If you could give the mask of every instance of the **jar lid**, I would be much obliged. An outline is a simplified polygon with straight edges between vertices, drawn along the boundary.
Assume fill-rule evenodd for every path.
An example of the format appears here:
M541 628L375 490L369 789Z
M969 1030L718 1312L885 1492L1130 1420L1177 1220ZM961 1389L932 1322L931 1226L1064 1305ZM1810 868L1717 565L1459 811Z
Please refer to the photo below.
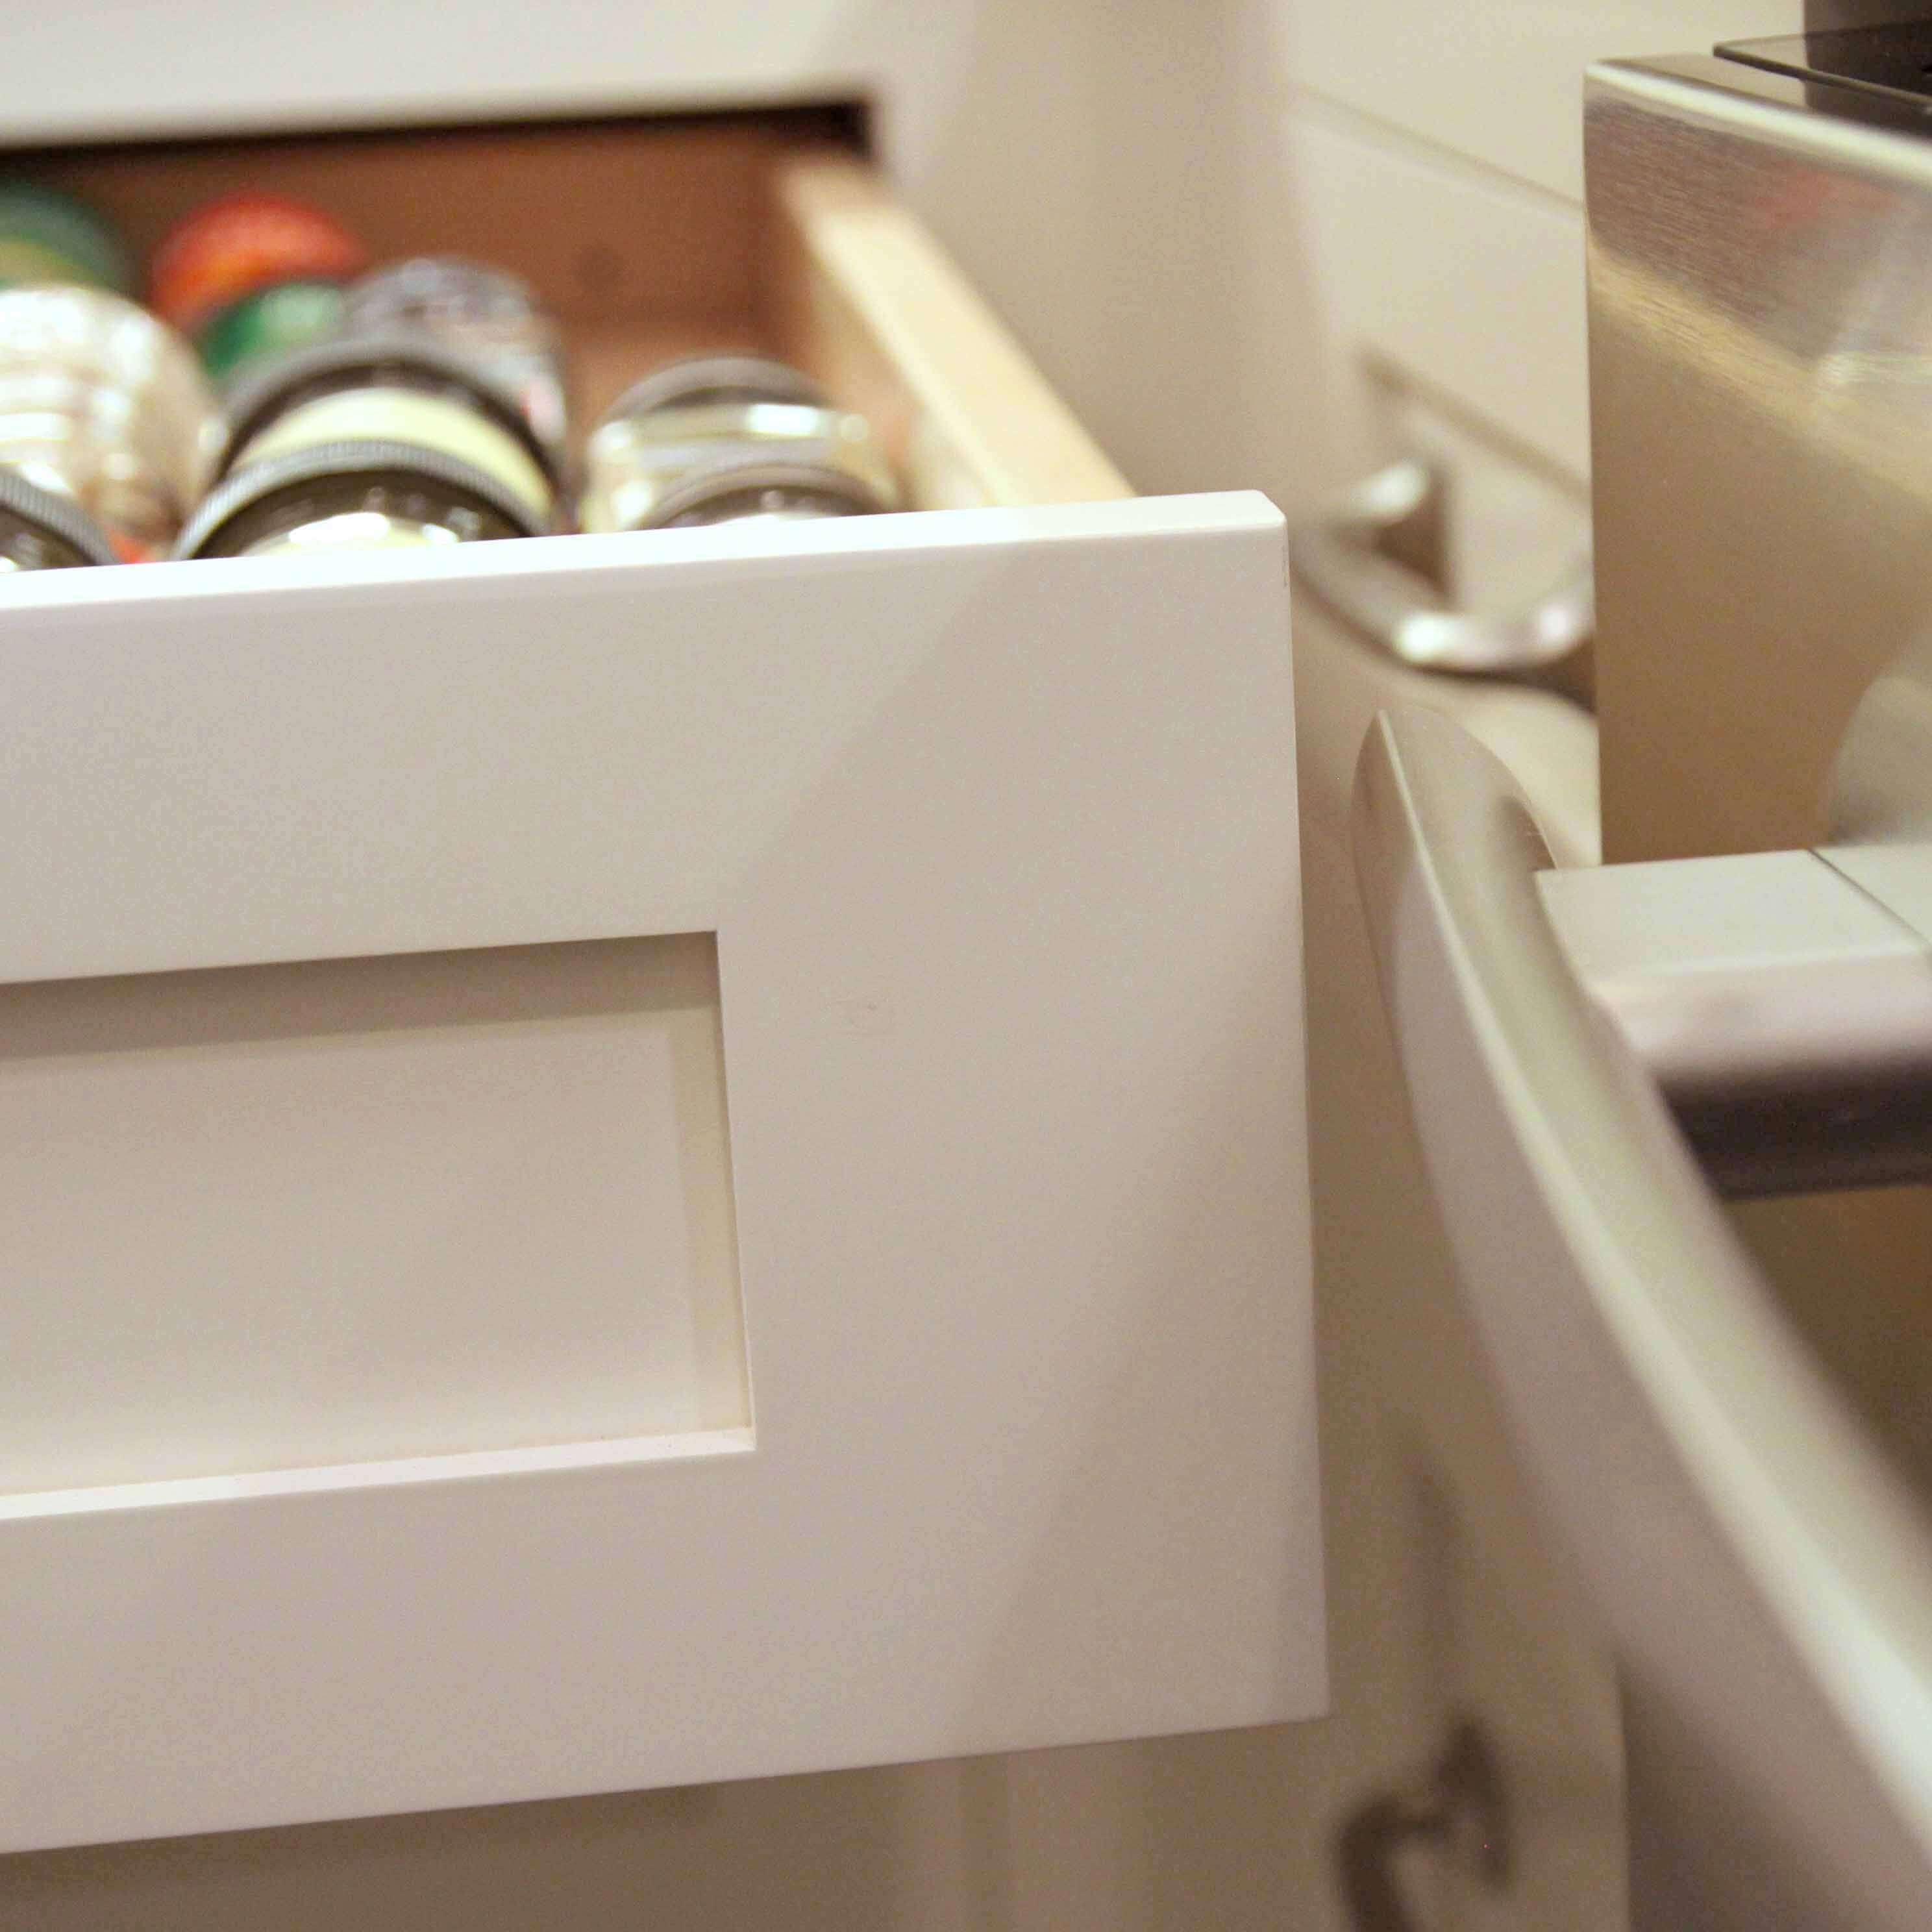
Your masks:
M286 280L254 290L213 314L200 332L199 346L204 368L231 390L238 386L245 364L260 364L334 338L341 332L344 301L339 283L314 279Z
M38 181L11 178L0 182L0 280L8 283L64 282L94 286L122 293L131 293L134 278L129 257L117 234L97 212L76 198Z
M355 331L386 330L425 316L438 320L452 312L464 320L480 307L497 316L548 323L548 314L532 286L522 278L494 264L458 254L413 256L372 269L351 285L347 292L347 326Z
M878 514L888 507L866 481L832 460L815 460L800 454L777 460L740 452L687 472L652 506L650 515L634 528L665 528L700 510L718 508L730 499L742 496L751 501L773 493L809 496L826 506L825 514ZM743 514L759 514L754 504Z
M230 476L206 499L181 532L173 554L178 559L231 554L277 531L278 520L320 484L340 479L360 481L373 490L430 490L440 499L474 512L496 526L488 532L492 538L542 535L520 498L487 472L424 446L369 440L339 441L291 451L249 464Z
M712 352L687 356L661 366L632 385L607 410L600 420L607 422L643 415L662 409L715 401L769 401L824 405L826 399L818 386L802 372L776 358L734 352Z
M110 540L93 518L73 499L35 484L10 468L0 467L0 514L15 518L63 554L50 567L115 563L118 560Z
M430 390L458 388L482 417L510 434L536 462L554 490L561 487L556 451L536 430L517 399L472 357L416 337L368 337L335 339L290 352L239 380L226 401L230 434L220 472L224 474L248 442L272 421L306 401L339 390L392 384Z
M148 302L158 314L193 334L218 310L259 288L290 279L343 280L361 271L368 252L357 236L334 217L311 204L280 194L246 189L202 203L175 224L157 245L150 266Z

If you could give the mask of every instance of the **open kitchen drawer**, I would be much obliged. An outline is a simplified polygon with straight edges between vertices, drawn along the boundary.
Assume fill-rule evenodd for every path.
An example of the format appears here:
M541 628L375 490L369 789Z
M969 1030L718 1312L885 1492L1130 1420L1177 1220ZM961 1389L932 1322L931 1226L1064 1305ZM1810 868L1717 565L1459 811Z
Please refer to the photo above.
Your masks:
M920 512L822 522L479 544L434 554L250 560L40 573L0 592L0 1849L240 1826L1233 1725L1312 1714L1323 1684L1307 1273L1292 700L1280 519L1258 496L1136 500L947 262L858 157L781 118L311 136L46 152L25 165L94 198L141 244L202 195L247 181L311 196L357 223L380 256L436 248L493 259L533 280L571 329L586 412L665 353L732 343L789 354L886 428Z

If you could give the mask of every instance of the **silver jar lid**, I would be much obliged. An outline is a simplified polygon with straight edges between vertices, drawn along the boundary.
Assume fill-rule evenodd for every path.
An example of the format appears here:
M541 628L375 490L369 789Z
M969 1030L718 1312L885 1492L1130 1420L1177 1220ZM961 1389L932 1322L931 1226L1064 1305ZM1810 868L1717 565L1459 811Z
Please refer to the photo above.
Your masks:
M658 500L649 517L634 528L663 529L762 518L797 520L877 513L886 506L863 479L831 460L814 460L808 451L776 460L763 455L730 455L687 472Z
M333 340L280 357L240 382L226 400L230 436L221 466L224 472L270 423L307 402L337 392L361 387L394 386L457 394L485 419L509 434L536 464L554 492L560 483L556 451L533 425L518 401L474 357L414 337L371 337Z
M712 403L778 402L825 406L826 398L820 387L803 373L776 358L738 352L710 352L684 357L659 367L632 385L604 412L599 421L605 423L674 407L685 408Z
M237 555L329 518L363 515L448 531L451 542L542 535L522 498L487 472L423 445L371 440L320 444L253 461L232 474L207 497L182 533L174 554L178 558Z
M13 470L0 466L0 572L113 564L118 560L108 538L93 518L69 496L41 487Z
M351 284L346 293L346 326L356 334L404 334L421 329L460 349L476 341L525 346L554 340L556 327L531 286L520 278L492 264L456 255L422 255L394 261L370 270Z
M566 367L560 328L532 287L520 277L492 264L456 255L424 255L391 262L362 275L346 292L342 333L350 337L424 339L474 358L516 400L537 432L560 452L568 428Z

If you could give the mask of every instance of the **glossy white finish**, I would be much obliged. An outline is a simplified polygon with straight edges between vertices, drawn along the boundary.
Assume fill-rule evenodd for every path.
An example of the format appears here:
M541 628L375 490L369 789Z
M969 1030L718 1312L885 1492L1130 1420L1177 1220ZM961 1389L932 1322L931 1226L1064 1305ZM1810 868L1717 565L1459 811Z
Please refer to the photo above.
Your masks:
M1588 476L1588 448L1582 221L1579 212L1552 198L1430 152L1318 100L1300 103L1288 117L1285 152L1302 204L1310 271L1323 302L1344 400L1361 410L1361 362L1371 357L1444 396L1575 478Z
M1832 846L1822 848L1820 856L1846 878L1854 882L1876 903L1924 936L1932 939L1932 878L1928 878L1924 846L1915 843L1889 845Z
M853 0L660 1L616 13L598 0L563 0L541 10L492 8L459 26L429 0L358 0L326 9L281 16L231 0L202 0L166 14L124 0L96 0L23 22L5 88L10 142L242 128L398 124L412 121L537 118L615 107L738 106L766 99L838 98L877 68L876 45Z
M1605 57L1670 52L1707 52L1718 41L1801 31L1805 10L1800 0L1541 0L1542 4L1498 6L1491 0L1450 0L1422 11L1412 0L1372 0L1342 8L1313 0L1274 0L1286 74L1296 86L1348 104L1359 112L1572 201L1581 199L1581 77L1588 63Z
M751 1422L734 1248L714 946L695 936L592 946L526 947L0 988L0 1344L9 1394L0 1412L0 1515L22 1492L291 1468L748 1426Z
M1732 1092L1780 1096L1801 1086L1806 1069L1864 1079L1875 1095L1913 1076L1898 1070L1932 1066L1932 959L1924 938L1816 853L1793 850L1637 863L1542 874L1537 881L1542 903L1578 976L1613 1018L1666 1096Z
M1511 764L1567 862L1594 865L1597 848L1594 720L1549 692L1420 674L1362 646L1304 596L1296 602L1295 630L1310 1008L1310 1096L1324 1471L1331 1503L1328 1556L1335 1717L1288 1740L1286 1792L1299 1807L1309 1778L1326 1778L1330 1819L1406 1768L1427 1762L1456 1714L1476 1712L1496 1744L1510 1790L1514 1834L1510 1884L1493 1892L1452 1862L1405 1861L1415 1909L1489 1932L1607 1932L1623 1923L1624 1870L1622 1746L1614 1681L1597 1622L1551 1552L1548 1531L1501 1414L1412 1129L1348 849L1354 756L1378 708L1425 703L1453 717ZM1306 1924L1343 1932L1345 1914L1323 1916L1319 1870L1310 1870Z
M34 723L0 772L0 894L16 910L0 940L0 982L717 929L728 892L859 730L942 639L962 648L1010 594L1010 559L1077 533L1130 551L1143 529L1211 548L1224 508L1185 502L1104 511L988 512L844 520L787 538L747 524L689 531L533 539L445 552L200 561L136 573L45 573L8 587L0 704Z
M1235 496L484 547L328 587L326 565L220 564L82 578L6 614L5 705L34 754L9 766L15 977L716 926L754 1426L660 1437L15 1498L0 1526L0 1832L10 1846L139 1836L1262 1722L1315 1712L1323 1694L1303 1157L1292 716L1279 518L1262 499ZM19 856L60 835L73 871Z

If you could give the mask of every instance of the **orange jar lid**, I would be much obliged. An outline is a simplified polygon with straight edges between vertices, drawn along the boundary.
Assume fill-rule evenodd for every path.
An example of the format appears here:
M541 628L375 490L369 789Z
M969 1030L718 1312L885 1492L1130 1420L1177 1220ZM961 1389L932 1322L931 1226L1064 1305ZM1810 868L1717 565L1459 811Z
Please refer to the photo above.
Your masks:
M368 254L358 238L332 216L304 202L268 193L243 191L205 204L174 226L157 248L150 268L148 306L164 319L190 335L218 310L260 289L286 280L344 280L362 271Z

